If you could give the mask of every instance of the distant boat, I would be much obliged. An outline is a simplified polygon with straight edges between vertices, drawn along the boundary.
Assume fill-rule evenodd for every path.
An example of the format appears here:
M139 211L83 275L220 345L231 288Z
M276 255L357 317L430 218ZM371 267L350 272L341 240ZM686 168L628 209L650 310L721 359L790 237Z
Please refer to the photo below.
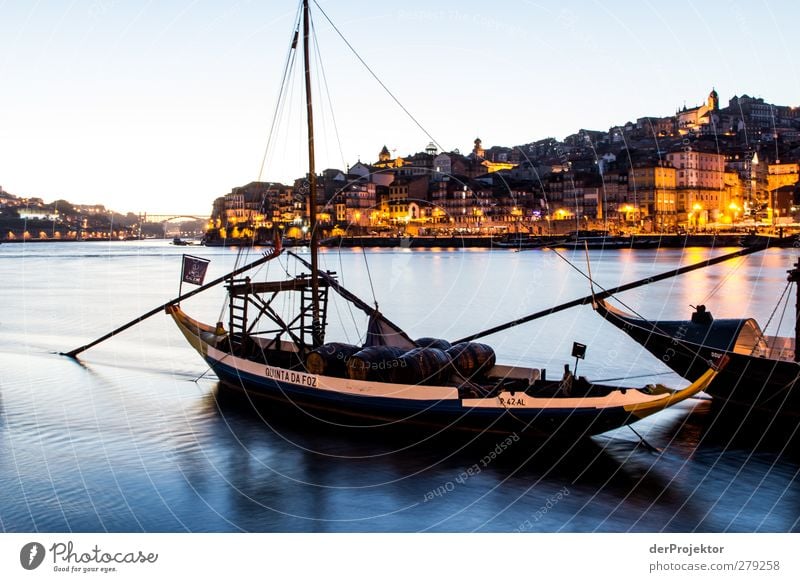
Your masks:
M290 247L305 247L310 245L310 241L306 239L283 237L281 240L281 246L285 248Z
M585 248L592 250L602 250L628 248L632 248L633 238L629 236L615 236L604 230L580 230L569 232L565 240L559 242L551 246L558 248L564 248L581 250Z
M181 332L226 386L266 399L271 410L279 408L316 423L335 423L366 430L371 435L384 429L404 429L419 434L454 430L528 436L537 446L566 438L569 442L630 424L642 418L672 406L704 390L719 372L710 367L685 389L674 390L657 384L636 388L596 384L574 375L567 366L558 379L547 379L543 369L497 364L494 350L488 345L466 341L452 345L445 340L430 338L413 339L378 310L343 287L334 274L319 269L315 195L308 196L311 235L309 260L288 252L305 272L299 274L282 264L281 268L261 270L274 278L259 281L229 276L227 283L228 322L211 325L194 320L176 303L166 307ZM369 319L359 344L332 342L326 338L330 291L337 294ZM310 96L307 95L310 193L316 192ZM308 0L302 2L304 29L302 34L304 54L309 54ZM248 267L255 268L284 254L279 244ZM577 344L573 356L583 357ZM306 59L306 87L310 84ZM449 322L442 321L442 329L449 328Z
M564 243L566 239L553 236L533 236L529 234L517 233L513 233L498 237L492 238L492 246L501 248L522 249L537 249L552 246L556 246L560 243Z
M236 237L220 238L205 236L201 243L202 245L210 247L269 247L274 246L274 240L267 240L248 238ZM283 237L282 242L282 247L289 247L308 246L309 242L306 240Z

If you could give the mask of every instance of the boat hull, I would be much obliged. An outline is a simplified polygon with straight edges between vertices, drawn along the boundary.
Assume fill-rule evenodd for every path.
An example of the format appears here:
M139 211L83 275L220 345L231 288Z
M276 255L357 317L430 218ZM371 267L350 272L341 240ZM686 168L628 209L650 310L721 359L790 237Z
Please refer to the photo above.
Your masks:
M410 400L403 398L371 398L312 388L292 382L283 381L248 373L212 358L207 358L208 363L227 388L241 391L284 413L288 412L311 423L349 429L379 429L389 431L423 431L427 434L457 431L507 435L520 434L545 440L574 440L606 432L639 420L638 416L622 407L604 410L591 406L583 408L526 409L516 408L499 409L468 405L461 399Z
M228 340L221 326L213 327L189 318L175 305L166 309L191 345L201 354L225 386L268 400L275 409L287 410L309 421L344 428L379 430L418 430L423 426L428 433L466 431L493 434L523 434L537 437L541 444L566 440L572 442L630 424L688 398L704 389L717 371L710 368L694 383L678 392L659 387L647 390L594 387L584 380L574 385L575 394L542 394L541 390L554 387L561 392L559 382L539 384L537 370L498 366L492 368L499 376L491 375L493 379L527 378L524 391L498 390L490 396L478 396L471 392L462 392L457 385L436 386L369 381L313 374L299 368L283 368L235 355L224 348Z

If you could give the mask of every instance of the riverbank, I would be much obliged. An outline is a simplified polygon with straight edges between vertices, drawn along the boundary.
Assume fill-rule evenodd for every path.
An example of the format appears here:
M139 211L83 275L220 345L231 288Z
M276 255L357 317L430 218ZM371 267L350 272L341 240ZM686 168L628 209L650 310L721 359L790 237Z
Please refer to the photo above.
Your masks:
M616 236L594 236L578 238L553 235L522 237L501 237L466 235L462 236L413 236L401 237L367 236L333 237L321 240L321 246L331 248L472 248L521 250L555 248L584 248L608 250L623 249L685 248L692 247L714 248L737 246L758 246L784 248L800 246L798 235L777 236L730 233L701 233L697 234L655 234ZM4 240L0 243L23 244L98 242L125 242L115 238L94 238L85 240L67 239L18 239ZM271 246L271 243L254 243L240 239L227 239L206 246ZM307 241L296 241L291 244L284 243L285 247L307 245ZM177 244L167 239L162 239L170 244Z
M37 244L50 243L82 243L105 242L119 242L133 240L139 240L141 239L123 238L125 239L115 238L107 238L71 239L45 238L36 238L22 239L18 238L12 239L6 239L0 240L0 244L20 244L33 243Z
M759 246L784 248L795 246L798 239L794 236L745 235L737 233L705 233L701 234L651 234L645 235L570 237L551 235L524 237L454 236L373 237L364 236L344 237L335 237L321 241L321 246L348 248L356 247L403 248L471 248L504 249L583 248L610 250L615 249L642 249L698 247L711 248L739 246Z

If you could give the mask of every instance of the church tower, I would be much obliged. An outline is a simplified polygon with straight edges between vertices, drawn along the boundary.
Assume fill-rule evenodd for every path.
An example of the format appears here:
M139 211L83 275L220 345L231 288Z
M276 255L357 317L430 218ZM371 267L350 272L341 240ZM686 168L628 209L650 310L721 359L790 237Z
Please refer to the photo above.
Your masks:
M379 154L379 162L388 162L391 158L391 154L385 144Z
M482 147L482 143L480 138L475 138L474 145L473 154L476 159L484 159L485 155L485 151Z
M709 111L718 111L719 107L719 98L717 93L713 87L708 97L707 103Z

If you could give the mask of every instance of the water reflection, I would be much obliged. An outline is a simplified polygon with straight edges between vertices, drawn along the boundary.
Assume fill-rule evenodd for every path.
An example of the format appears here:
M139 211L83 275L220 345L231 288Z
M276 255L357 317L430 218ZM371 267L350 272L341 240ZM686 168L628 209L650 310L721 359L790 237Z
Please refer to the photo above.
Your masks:
M216 401L219 413L217 441L224 440L233 453L222 471L232 473L229 493L238 524L247 529L256 514L281 530L346 531L506 531L519 530L542 531L712 531L723 522L713 516L716 510L730 516L730 508L750 500L731 489L720 498L717 486L703 492L691 482L699 475L712 483L729 475L731 467L745 464L754 479L764 478L763 467L736 453L710 455L697 453L699 419L706 414L676 415L673 424L655 424L647 438L670 445L655 455L625 432L577 442L563 450L546 449L535 452L522 443L509 448L485 466L480 462L495 445L496 436L476 440L467 446L447 438L411 448L401 436L379 442L367 442L355 436L264 417L244 400L224 397ZM796 527L782 509L773 516L772 507L779 509L798 495L792 469L773 476L781 482L764 501L770 505L766 516L753 507L749 515L759 515L760 529L782 531ZM747 529L753 522L734 519L722 529ZM688 452L693 470L687 472L687 460L683 455ZM471 475L467 470L477 464L481 472Z
M777 421L774 416L754 415L706 400L699 402L684 422L661 426L658 437L670 441L670 446L649 469L670 476L670 486L688 492L687 502L675 506L675 513L664 527L702 531L798 531L798 517L800 513L800 459L798 455L798 433L796 421L788 419Z

